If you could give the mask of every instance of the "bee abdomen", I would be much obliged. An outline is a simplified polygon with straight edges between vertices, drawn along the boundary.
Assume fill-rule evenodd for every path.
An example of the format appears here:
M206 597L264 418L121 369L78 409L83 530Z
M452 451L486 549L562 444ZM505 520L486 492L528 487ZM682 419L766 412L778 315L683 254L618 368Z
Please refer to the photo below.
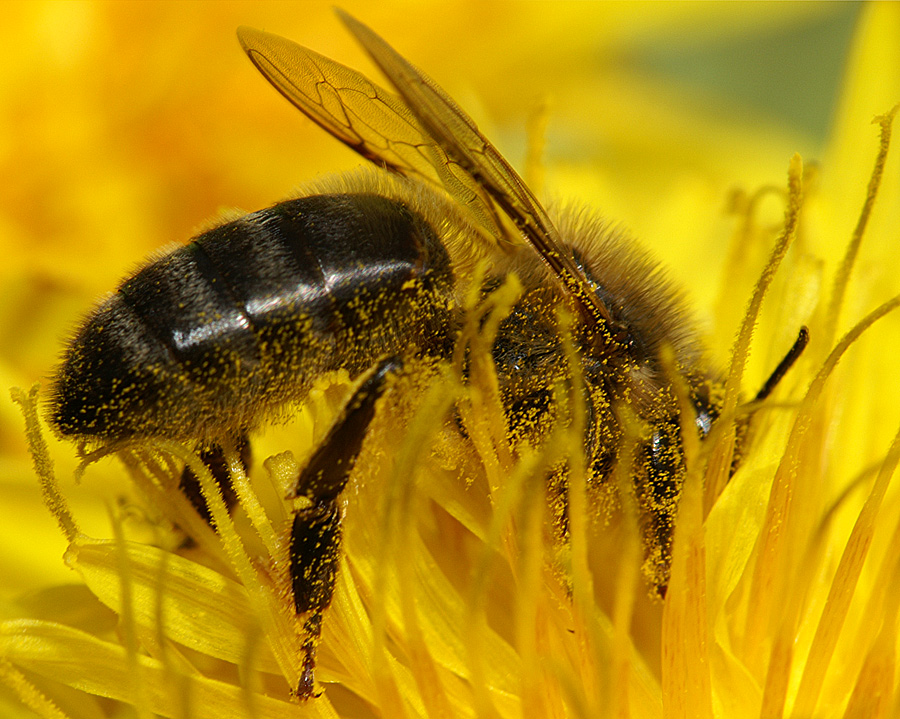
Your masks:
M429 225L398 201L372 194L313 196L287 201L214 229L138 271L88 319L69 348L54 383L51 420L63 434L105 438L160 437L213 439L251 427L263 412L290 398L302 396L316 377L326 371L344 368L354 375L369 367L380 355L428 345L447 334L449 288L452 283L449 257Z

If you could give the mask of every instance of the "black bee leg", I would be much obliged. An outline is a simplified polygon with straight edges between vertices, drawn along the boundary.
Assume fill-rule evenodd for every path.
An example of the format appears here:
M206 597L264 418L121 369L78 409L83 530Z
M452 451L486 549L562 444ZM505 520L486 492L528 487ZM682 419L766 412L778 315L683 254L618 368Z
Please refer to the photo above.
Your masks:
M237 502L237 497L233 487L222 447L217 444L200 451L200 458L210 471L212 476L218 484L222 493L226 505L230 511ZM200 487L199 479L189 467L185 466L180 479L179 488L206 522L211 524L211 515ZM251 462L251 450L248 437L242 434L236 441L236 446L246 473L249 469Z
M392 358L383 361L360 386L353 395L321 444L314 453L301 474L292 497L308 500L294 515L290 543L290 570L296 613L306 615L304 623L303 668L297 689L298 698L307 699L314 695L314 677L316 650L321 631L323 613L331 603L340 559L342 514L339 498L349 479L375 412L375 405L385 389L387 377L399 369L399 360Z
M677 419L673 418L657 425L648 444L643 447L641 463L647 470L646 474L635 478L634 489L641 521L644 542L645 558L649 564L646 568L659 598L664 598L667 591L676 517L685 472L683 455L679 436L681 430Z

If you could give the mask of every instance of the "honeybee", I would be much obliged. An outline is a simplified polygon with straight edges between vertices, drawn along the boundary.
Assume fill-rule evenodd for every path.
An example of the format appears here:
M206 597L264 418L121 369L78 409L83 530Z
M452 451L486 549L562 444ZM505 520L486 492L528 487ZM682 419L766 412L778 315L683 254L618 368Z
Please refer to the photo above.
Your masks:
M319 189L214 228L132 274L86 319L65 353L53 383L49 418L60 435L97 441L161 438L196 441L211 463L219 446L243 437L287 403L303 399L316 377L340 369L364 380L301 475L294 493L310 501L294 518L290 551L296 610L308 616L305 668L297 694L312 696L315 643L334 585L340 546L340 497L387 380L405 367L445 364L456 350L464 320L462 296L476 259L487 258L490 266L479 290L485 296L514 274L522 284L521 293L498 328L490 348L511 443L539 444L557 421L567 421L556 400L559 386L574 387L584 407L584 451L590 484L602 485L618 463L625 412L646 429L629 466L641 519L650 581L663 593L679 492L684 477L683 431L706 437L719 417L723 381L708 362L680 294L635 242L586 212L551 217L517 173L451 98L366 26L338 10L342 20L388 78L395 95L355 71L276 35L241 27L238 39L258 71L300 111L377 167L370 172L332 179ZM561 537L566 533L566 467L549 471L548 496ZM685 388L693 415L683 428L676 386Z

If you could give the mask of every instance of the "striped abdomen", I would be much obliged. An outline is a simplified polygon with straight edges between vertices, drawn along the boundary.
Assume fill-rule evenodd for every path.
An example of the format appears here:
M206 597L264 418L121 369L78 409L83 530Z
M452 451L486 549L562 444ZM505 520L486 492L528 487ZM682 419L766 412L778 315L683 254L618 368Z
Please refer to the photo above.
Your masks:
M428 224L398 201L373 194L313 196L287 201L214 229L138 271L90 316L68 348L54 383L50 418L62 434L108 438L161 437L213 440L253 426L261 414L287 400L302 396L317 375L344 367L354 376L386 353L401 353L410 348L441 353L446 338L451 270L446 251Z

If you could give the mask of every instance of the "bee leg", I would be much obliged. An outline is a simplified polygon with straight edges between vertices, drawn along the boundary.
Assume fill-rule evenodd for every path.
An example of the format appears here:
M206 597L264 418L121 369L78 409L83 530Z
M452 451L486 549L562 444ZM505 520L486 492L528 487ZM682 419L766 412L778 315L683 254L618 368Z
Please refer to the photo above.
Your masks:
M400 368L399 360L391 358L381 362L355 392L302 472L291 498L304 498L307 504L296 511L293 520L290 542L290 571L295 608L298 615L304 615L303 667L296 694L304 700L314 696L314 676L316 651L321 631L323 613L332 602L340 556L342 531L341 527L342 513L339 498L349 479L375 412L376 402L386 389L386 379Z
M218 445L213 445L199 452L200 459L207 467L220 488L226 505L230 511L237 502L237 496L232 486L231 477L225 458L224 449ZM205 499L201 491L199 479L189 467L185 466L180 479L179 488L206 522L211 524L211 515ZM245 433L236 440L236 445L245 473L249 470L251 462L251 450L249 440Z
M661 599L665 597L668 585L676 517L681 494L685 470L680 438L680 425L675 418L656 426L648 444L643 449L641 462L648 472L635 480L635 493L643 531L645 555L645 573Z
M341 511L338 503L335 499L324 501L295 513L290 539L290 568L296 613L307 615L303 625L305 637L302 644L303 664L297 691L298 697L305 700L314 695L314 676L317 647L321 632L323 614L331 602L336 581L336 574L339 564L341 540Z

